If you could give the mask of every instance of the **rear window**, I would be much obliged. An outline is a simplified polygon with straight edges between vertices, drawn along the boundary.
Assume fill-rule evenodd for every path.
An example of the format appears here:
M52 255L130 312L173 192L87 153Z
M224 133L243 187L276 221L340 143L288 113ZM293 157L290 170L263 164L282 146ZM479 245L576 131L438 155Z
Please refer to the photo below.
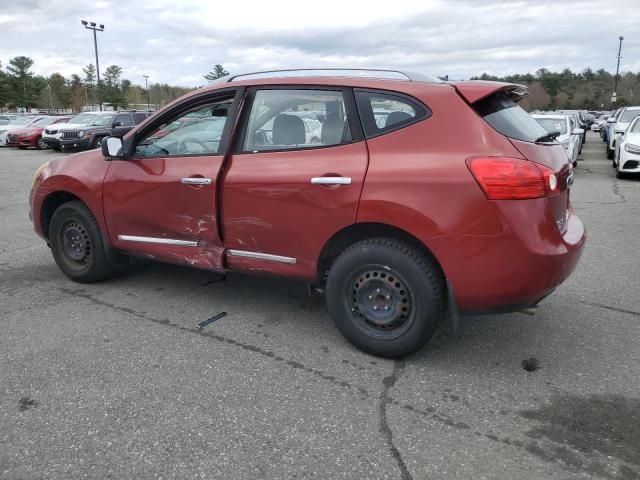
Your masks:
M528 142L532 142L548 133L541 125L516 103L503 94L495 94L474 104L475 110L497 131L510 138Z
M134 119L136 123L137 124L138 124L145 120L147 115L143 113L134 113Z

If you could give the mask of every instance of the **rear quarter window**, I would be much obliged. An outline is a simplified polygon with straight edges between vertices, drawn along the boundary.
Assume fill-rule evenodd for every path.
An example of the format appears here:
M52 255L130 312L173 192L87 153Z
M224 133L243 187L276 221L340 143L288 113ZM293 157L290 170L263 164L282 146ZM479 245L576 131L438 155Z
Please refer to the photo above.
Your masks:
M502 134L510 138L527 142L533 142L537 139L547 134L547 132L540 124L515 102L503 94L495 94L474 104L473 106L478 114L496 130Z
M404 95L385 92L365 90L355 90L356 101L366 137L370 138L406 127L431 116L431 111L424 105L412 98Z

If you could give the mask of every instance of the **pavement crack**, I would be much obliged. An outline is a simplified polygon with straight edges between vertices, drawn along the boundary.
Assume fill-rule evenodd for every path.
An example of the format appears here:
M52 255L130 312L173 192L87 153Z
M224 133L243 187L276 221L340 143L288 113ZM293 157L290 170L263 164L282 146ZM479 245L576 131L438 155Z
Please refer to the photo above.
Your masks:
M613 180L611 187L611 192L621 200L619 203L626 203L627 201L626 197L621 193L619 187L619 183L617 180Z
M594 302L583 301L579 301L579 303L591 306L602 308L613 311L627 314L640 317L640 312L633 310L612 306L600 303Z
M81 290L74 290L66 288L59 288L58 291L71 296L84 299L94 304L131 315L140 319L164 326L173 328L183 332L197 335L264 356L278 362L281 362L288 367L310 373L337 386L345 388L362 397L367 398L371 398L370 392L364 388L339 379L320 370L303 364L295 360L285 358L280 356L269 350L247 343L213 333L213 332L200 330L196 327L190 328L179 324L168 319L161 319L155 318L145 313L136 311L130 308L117 305L100 299L92 295Z
M380 396L379 415L380 421L379 430L389 448L391 454L398 464L402 480L411 480L413 478L408 470L400 452L393 440L393 433L389 425L387 415L387 407L392 401L389 391L395 384L404 370L405 364L400 361L394 361L393 370L389 376L383 378L383 390Z

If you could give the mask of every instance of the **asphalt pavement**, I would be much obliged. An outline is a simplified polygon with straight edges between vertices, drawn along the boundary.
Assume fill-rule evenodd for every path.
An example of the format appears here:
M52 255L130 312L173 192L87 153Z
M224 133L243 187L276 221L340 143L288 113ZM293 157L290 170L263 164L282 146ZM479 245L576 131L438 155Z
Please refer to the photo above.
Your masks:
M465 317L457 336L443 327L420 353L401 361L382 360L359 352L343 339L330 321L321 295L309 295L306 286L281 279L216 274L177 266L140 262L125 275L95 285L75 285L58 270L45 243L36 236L28 219L28 194L34 169L60 153L0 149L0 479L150 478L301 479L640 479L640 259L640 179L616 179L599 137L591 133L582 153L571 196L576 211L589 229L584 256L572 277L541 304L535 316L519 314ZM222 312L228 314L200 330L195 324Z

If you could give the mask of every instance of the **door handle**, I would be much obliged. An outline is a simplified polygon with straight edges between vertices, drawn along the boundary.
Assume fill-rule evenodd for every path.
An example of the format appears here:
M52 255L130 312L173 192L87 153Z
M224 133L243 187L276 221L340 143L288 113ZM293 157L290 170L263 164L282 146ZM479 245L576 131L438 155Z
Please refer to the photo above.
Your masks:
M352 179L349 177L328 177L330 176L324 177L311 177L311 184L318 185L350 185Z
M210 185L213 181L209 178L195 177L186 177L181 179L181 183L187 185Z

